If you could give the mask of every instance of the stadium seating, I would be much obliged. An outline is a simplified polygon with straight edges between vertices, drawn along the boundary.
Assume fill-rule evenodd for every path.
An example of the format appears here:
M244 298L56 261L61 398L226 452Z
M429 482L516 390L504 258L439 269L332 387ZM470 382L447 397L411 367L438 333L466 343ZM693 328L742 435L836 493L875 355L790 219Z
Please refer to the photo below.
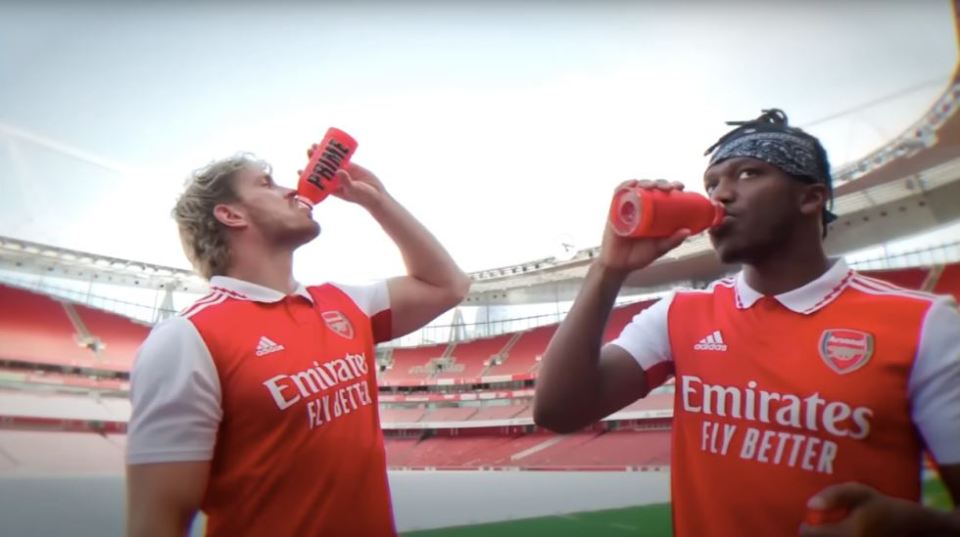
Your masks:
M425 367L430 360L442 357L447 346L443 344L409 348L395 348L392 353L393 361L392 368L381 373L380 378L381 382L387 384L418 385L430 377L429 372L424 369L417 369Z
M568 452L560 459L559 464L564 465L568 459L577 466L632 466L641 465L663 466L669 464L671 431L611 431L600 434L591 439L581 452Z
M381 422L386 423L411 423L419 421L423 416L426 410L422 407L405 408L399 407L380 407L380 414Z
M487 366L486 362L493 356L501 352L513 334L504 334L498 336L459 343L454 347L452 355L456 365L461 367L456 367L452 370L442 372L438 378L472 378L481 376Z
M673 408L674 398L674 393L654 393L647 396L632 403L623 409L624 412L630 411L663 410L667 410Z
M507 354L506 358L502 364L488 368L487 375L518 375L534 373L539 363L538 359L546 349L547 345L558 325L548 325L532 329L522 334Z
M0 301L4 306L0 311L0 359L20 362L125 372L129 371L137 349L149 332L149 328L114 314L75 304L66 304L38 293L0 285ZM73 311L77 316L71 321Z
M48 297L16 288L0 285L0 302L3 306L0 310L0 359L34 363L52 364L68 366L91 367L97 364L96 357L92 349L84 347L78 342L76 331L65 311L62 304Z
M129 370L138 349L149 333L149 327L134 322L125 318L109 313L80 305L74 305L76 310L89 332L102 343L102 347L98 354L103 361L115 364L124 369Z
M93 377L81 374L63 373L41 370L18 368L8 368L0 367L0 379L10 383L22 384L32 386L56 386L113 391L126 391L129 386L129 381L117 378L107 378Z
M954 296L956 300L960 301L960 263L945 266L933 291L938 294L946 294Z
M477 407L454 406L452 407L445 407L430 409L423 417L421 421L428 422L440 422L444 421L457 422L466 421L477 412Z
M901 287L914 290L921 290L926 279L930 271L929 268L903 268L899 269L876 271L862 271L862 274L869 277L880 279Z
M607 323L602 340L605 343L613 340L621 333L623 329L632 319L636 315L656 302L656 300L650 300L633 303L622 307L616 308L612 310Z
M513 418L526 408L527 404L510 404L508 405L502 405L482 407L474 414L470 418L471 421L491 420L500 420Z
M416 446L419 441L418 437L386 437L384 443L386 452L387 460L392 462L393 466L402 466L406 465L409 458L409 454Z

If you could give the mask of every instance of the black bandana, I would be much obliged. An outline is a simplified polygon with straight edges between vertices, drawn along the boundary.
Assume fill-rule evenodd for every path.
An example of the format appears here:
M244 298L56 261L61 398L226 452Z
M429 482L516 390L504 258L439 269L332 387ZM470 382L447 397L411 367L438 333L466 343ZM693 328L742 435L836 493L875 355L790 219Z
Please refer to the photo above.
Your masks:
M731 158L748 157L763 161L800 180L824 184L829 189L832 203L832 181L825 153L821 156L822 149L818 152L819 140L800 130L787 126L787 116L779 109L763 110L762 115L755 120L727 123L738 127L724 136L704 153L711 154L709 166ZM824 223L828 224L838 218L831 212L824 208Z
M735 157L751 157L765 162L778 168L791 175L811 178L819 182L825 182L816 154L816 149L813 141L790 133L782 132L761 132L748 128L744 134L720 146L711 156L710 165Z

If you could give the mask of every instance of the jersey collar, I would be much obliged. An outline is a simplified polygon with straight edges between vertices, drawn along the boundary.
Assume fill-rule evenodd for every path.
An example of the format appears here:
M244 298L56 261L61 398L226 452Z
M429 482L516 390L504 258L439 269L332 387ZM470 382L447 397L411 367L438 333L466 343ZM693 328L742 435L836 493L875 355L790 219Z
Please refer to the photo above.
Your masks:
M226 276L213 276L210 280L210 287L212 291L224 293L233 298L265 303L275 303L285 298L285 294L273 289L250 282ZM296 289L293 294L304 297L312 303L313 299L306 287L298 283Z
M842 258L834 259L831 267L818 278L799 288L775 296L774 298L784 306L797 313L806 314L811 314L829 304L839 296L849 281L853 273L846 263ZM745 280L743 270L737 275L735 286L737 305L738 309L748 309L764 296L749 286Z

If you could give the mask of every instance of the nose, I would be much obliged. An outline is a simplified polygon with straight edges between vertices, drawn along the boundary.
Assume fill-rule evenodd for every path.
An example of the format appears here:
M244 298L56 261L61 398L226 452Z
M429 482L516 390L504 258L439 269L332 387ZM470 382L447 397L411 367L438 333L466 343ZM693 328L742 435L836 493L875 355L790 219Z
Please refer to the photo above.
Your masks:
M711 199L720 203L726 206L735 201L737 196L736 187L736 181L731 178L724 176L717 183L711 193Z
M287 198L291 198L296 196L297 192L295 189L280 186L281 192L283 193L283 197Z

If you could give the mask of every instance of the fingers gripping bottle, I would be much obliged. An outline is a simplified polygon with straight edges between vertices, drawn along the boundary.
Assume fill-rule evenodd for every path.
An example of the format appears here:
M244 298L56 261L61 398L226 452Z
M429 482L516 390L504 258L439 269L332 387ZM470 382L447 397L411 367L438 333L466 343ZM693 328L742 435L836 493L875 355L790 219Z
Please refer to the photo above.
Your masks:
M299 177L297 192L300 198L304 199L314 205L322 201L340 187L340 181L336 174L338 170L347 166L358 145L357 141L344 131L331 127L326 133L323 139L313 152L307 166Z
M699 194L674 190L668 191L652 188L642 188L635 186L628 186L620 189L615 193L610 209L609 220L615 233L624 237L641 238L654 238L667 237L679 230L685 228L696 234L719 224L724 216L723 206Z

